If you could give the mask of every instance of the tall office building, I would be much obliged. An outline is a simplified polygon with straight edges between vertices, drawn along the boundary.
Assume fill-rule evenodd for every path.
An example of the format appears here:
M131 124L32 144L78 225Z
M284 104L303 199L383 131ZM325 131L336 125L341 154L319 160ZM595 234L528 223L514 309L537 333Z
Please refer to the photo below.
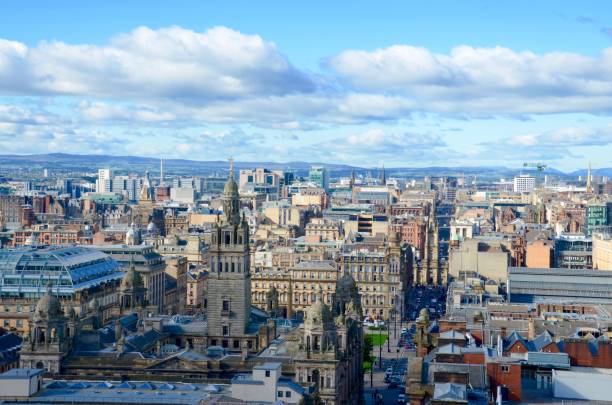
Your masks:
M324 167L316 167L312 166L309 172L309 181L326 190L327 192L329 189L329 175L327 169Z
M98 178L96 181L96 192L99 193L107 192L111 192L112 188L112 179L111 181L112 173L110 168L98 169Z
M141 179L137 178L133 178L128 176L116 176L111 179L111 187L110 191L115 193L127 195L128 199L131 201L137 200L138 192L140 188L141 184Z
M533 191L535 187L535 177L528 175L520 175L515 177L514 176L513 188L514 192L520 193Z

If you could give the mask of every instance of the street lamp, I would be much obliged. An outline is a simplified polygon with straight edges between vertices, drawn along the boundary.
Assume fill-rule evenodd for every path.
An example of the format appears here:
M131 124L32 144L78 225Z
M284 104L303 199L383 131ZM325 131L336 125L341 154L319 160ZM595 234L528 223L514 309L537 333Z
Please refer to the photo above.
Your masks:
M378 343L379 341L379 366L382 370L382 352L381 333L381 328L380 323L378 327L379 338Z

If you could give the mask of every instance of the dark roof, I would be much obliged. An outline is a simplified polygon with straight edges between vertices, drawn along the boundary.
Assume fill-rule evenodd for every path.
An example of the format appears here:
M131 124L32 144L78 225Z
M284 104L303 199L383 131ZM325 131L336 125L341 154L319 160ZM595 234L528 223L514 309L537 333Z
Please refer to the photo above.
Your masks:
M128 345L136 351L143 352L148 350L159 340L165 335L153 329L141 334L131 336L126 339L126 344Z
M22 338L17 335L13 333L8 333L0 337L0 353L6 351L14 349L20 347L22 343Z
M528 351L536 351L533 346L533 344L523 337L521 334L514 330L509 336L504 339L504 351L508 350L512 347L518 342L522 343Z

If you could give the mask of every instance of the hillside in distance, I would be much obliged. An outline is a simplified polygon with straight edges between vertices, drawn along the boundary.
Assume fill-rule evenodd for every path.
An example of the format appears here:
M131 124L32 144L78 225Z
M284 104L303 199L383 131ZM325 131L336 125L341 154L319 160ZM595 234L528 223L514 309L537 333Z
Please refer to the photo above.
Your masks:
M160 160L156 158L136 156L88 155L55 153L48 154L24 155L0 155L0 168L10 168L15 169L21 167L53 169L64 172L95 172L98 168L109 167L118 173L142 172L149 170L152 176L158 175L160 170ZM481 179L490 179L509 178L520 173L537 173L532 170L528 171L522 168L463 166L454 167L436 166L428 167L385 167L386 176L421 177L426 175L437 176L475 176ZM354 171L357 176L367 176L378 177L381 169L377 167L364 167L355 165L315 162L295 161L282 163L265 161L254 162L236 161L235 166L236 170L259 167L264 167L274 170L281 170L292 171L299 176L307 176L310 166L325 166L333 176L348 176ZM192 175L196 176L225 175L228 169L228 160L203 161L183 159L164 159L163 164L165 175ZM548 167L543 173L560 177L586 175L586 169L567 173ZM599 168L592 170L594 174L600 176L612 176L612 168Z

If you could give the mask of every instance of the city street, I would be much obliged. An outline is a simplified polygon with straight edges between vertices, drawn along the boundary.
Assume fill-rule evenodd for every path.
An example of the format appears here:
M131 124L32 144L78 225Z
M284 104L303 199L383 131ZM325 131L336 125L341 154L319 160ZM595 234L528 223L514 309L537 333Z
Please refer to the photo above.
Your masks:
M408 358L414 355L414 350L406 350L405 347L398 347L398 341L400 343L401 331L399 321L397 324L398 331L395 331L393 323L389 324L390 330L381 331L381 335L388 333L389 338L381 347L373 346L373 354L377 359L372 369L372 374L368 370L364 376L365 398L366 404L382 404L386 405L391 404L397 404L399 394L405 392L404 381L405 383L405 375L408 368ZM364 327L364 333L377 335L379 331L369 330ZM386 369L391 371L388 376L390 378L385 383ZM391 380L395 380L397 382L390 385ZM404 323L404 327L411 327ZM378 402L374 399L378 397Z

